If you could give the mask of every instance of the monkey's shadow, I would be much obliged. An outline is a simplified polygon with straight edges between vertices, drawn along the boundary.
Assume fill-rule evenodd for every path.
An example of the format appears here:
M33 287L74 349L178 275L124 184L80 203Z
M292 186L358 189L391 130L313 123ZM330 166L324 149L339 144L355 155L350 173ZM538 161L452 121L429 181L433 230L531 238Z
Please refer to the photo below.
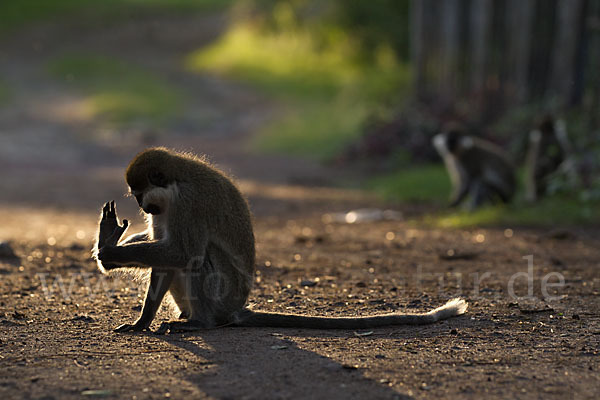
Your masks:
M183 349L204 360L199 367L204 370L187 375L186 380L194 385L205 394L217 398L362 398L411 399L411 397L393 390L385 383L379 383L366 377L360 366L341 364L325 356L299 347L303 341L320 341L324 338L344 338L353 337L353 333L346 331L322 331L286 329L237 328L222 328L183 334L160 335L156 337L172 345ZM369 339L365 337L365 346L369 346ZM415 331L408 336L414 337ZM294 341L285 338L292 337Z

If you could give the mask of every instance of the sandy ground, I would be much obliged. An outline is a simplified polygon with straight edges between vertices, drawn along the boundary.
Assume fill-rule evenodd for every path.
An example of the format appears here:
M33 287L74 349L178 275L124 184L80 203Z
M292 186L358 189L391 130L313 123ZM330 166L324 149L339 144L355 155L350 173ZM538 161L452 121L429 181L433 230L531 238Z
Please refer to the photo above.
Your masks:
M186 74L178 65L182 54L213 39L225 24L221 16L150 18L118 26L39 26L18 32L1 42L0 74L16 89L16 97L0 111L0 239L9 241L17 257L0 257L0 398L52 399L91 397L120 398L218 398L222 399L303 398L519 398L595 398L600 390L600 293L599 289L600 229L549 231L513 227L461 230L436 230L398 221L373 221L351 225L332 221L326 214L364 207L384 207L364 193L330 187L344 171L336 171L304 160L248 153L245 143L254 130L278 112L278 106L240 85L210 76ZM56 105L76 103L78 96L43 74L44 61L63 51L92 50L131 59L173 79L174 84L197 88L185 123L170 128L156 143L208 153L222 168L236 176L254 211L258 255L255 287L250 298L253 308L311 315L369 315L388 312L426 311L458 295L469 300L467 315L425 327L391 327L358 332L287 329L224 328L184 334L115 334L112 328L133 320L139 312L144 290L129 283L102 278L90 256L99 207L105 200L116 199L120 216L134 221L131 232L142 228L134 200L124 198L123 168L134 153L146 145L142 139L114 132L107 140L101 121L82 121L57 111ZM189 123L195 109L209 110L209 122L199 127ZM158 42L147 43L147 30L163 31ZM165 309L156 317L154 328L170 317ZM395 205L396 209L410 215L415 207ZM531 269L524 256L534 256Z

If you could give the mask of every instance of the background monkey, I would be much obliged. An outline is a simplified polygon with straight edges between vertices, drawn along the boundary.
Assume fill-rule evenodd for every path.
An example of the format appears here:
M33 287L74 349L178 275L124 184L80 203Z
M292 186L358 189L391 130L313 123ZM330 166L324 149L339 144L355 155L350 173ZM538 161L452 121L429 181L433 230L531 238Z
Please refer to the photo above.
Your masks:
M102 272L121 271L148 280L148 289L141 315L135 323L119 326L116 331L141 331L149 327L163 298L168 294L179 309L185 321L176 321L161 325L160 331L182 331L226 325L263 327L330 328L356 329L398 324L425 324L465 313L468 304L462 299L453 299L441 307L424 314L391 314L371 317L351 318L306 317L297 315L257 312L245 308L253 279L255 264L255 246L250 212L246 201L232 181L202 158L161 148L154 148L142 152L133 159L127 168L126 177L131 193L147 216L147 230L114 245L128 225L119 226L113 202L104 205L95 255ZM109 226L115 226L115 232L107 239ZM136 274L139 270L151 272L147 274Z
M563 120L556 120L550 115L546 115L539 122L536 129L530 132L529 137L526 161L526 197L528 201L535 201L546 193L549 180L555 172L562 170L568 174L571 179L576 178L575 168L570 157L572 154L571 145L567 136L566 125Z
M516 185L515 170L505 153L497 146L487 141L470 136L464 135L461 127L455 124L449 124L444 131L433 138L433 144L444 161L453 185L453 191L449 206L454 207L470 196L469 210L471 210L487 202L494 202L499 200L505 203L509 202L515 193Z

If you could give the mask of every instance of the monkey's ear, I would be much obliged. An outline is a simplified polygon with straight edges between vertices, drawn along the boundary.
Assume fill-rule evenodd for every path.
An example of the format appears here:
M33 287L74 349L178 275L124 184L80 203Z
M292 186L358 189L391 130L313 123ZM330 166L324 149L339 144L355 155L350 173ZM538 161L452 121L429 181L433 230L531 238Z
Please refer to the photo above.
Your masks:
M159 171L151 171L148 175L149 182L154 186L165 187L167 186L167 179L164 174Z

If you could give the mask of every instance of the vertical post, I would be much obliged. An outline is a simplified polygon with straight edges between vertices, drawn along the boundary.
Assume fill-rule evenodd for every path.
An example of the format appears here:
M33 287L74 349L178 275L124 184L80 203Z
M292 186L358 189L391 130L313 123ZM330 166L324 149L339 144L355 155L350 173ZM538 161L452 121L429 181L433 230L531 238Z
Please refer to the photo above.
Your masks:
M517 101L520 102L526 101L529 93L528 80L528 75L530 64L531 44L534 9L535 4L534 0L509 0L506 10L506 17L508 40L508 65L509 83L512 89L510 95L514 95Z
M476 0L471 3L470 16L470 33L471 77L471 90L479 91L485 86L486 72L486 58L487 54L486 50L489 45L491 22L492 0Z
M418 99L422 96L424 88L424 70L425 66L424 61L424 48L423 44L424 40L424 0L411 0L410 7L411 7L410 12L411 17L410 22L410 32L411 56L413 79L413 91Z
M582 12L584 4L584 0L559 0L557 3L557 33L553 48L551 73L549 85L549 94L556 97L559 103L564 106L569 100L575 84L574 73L576 63L577 43L579 36L579 32L578 25L581 20Z
M440 56L440 80L443 93L451 99L456 98L458 64L457 62L460 49L460 31L459 27L460 7L460 0L444 0L441 4L442 9L441 38L442 47Z

